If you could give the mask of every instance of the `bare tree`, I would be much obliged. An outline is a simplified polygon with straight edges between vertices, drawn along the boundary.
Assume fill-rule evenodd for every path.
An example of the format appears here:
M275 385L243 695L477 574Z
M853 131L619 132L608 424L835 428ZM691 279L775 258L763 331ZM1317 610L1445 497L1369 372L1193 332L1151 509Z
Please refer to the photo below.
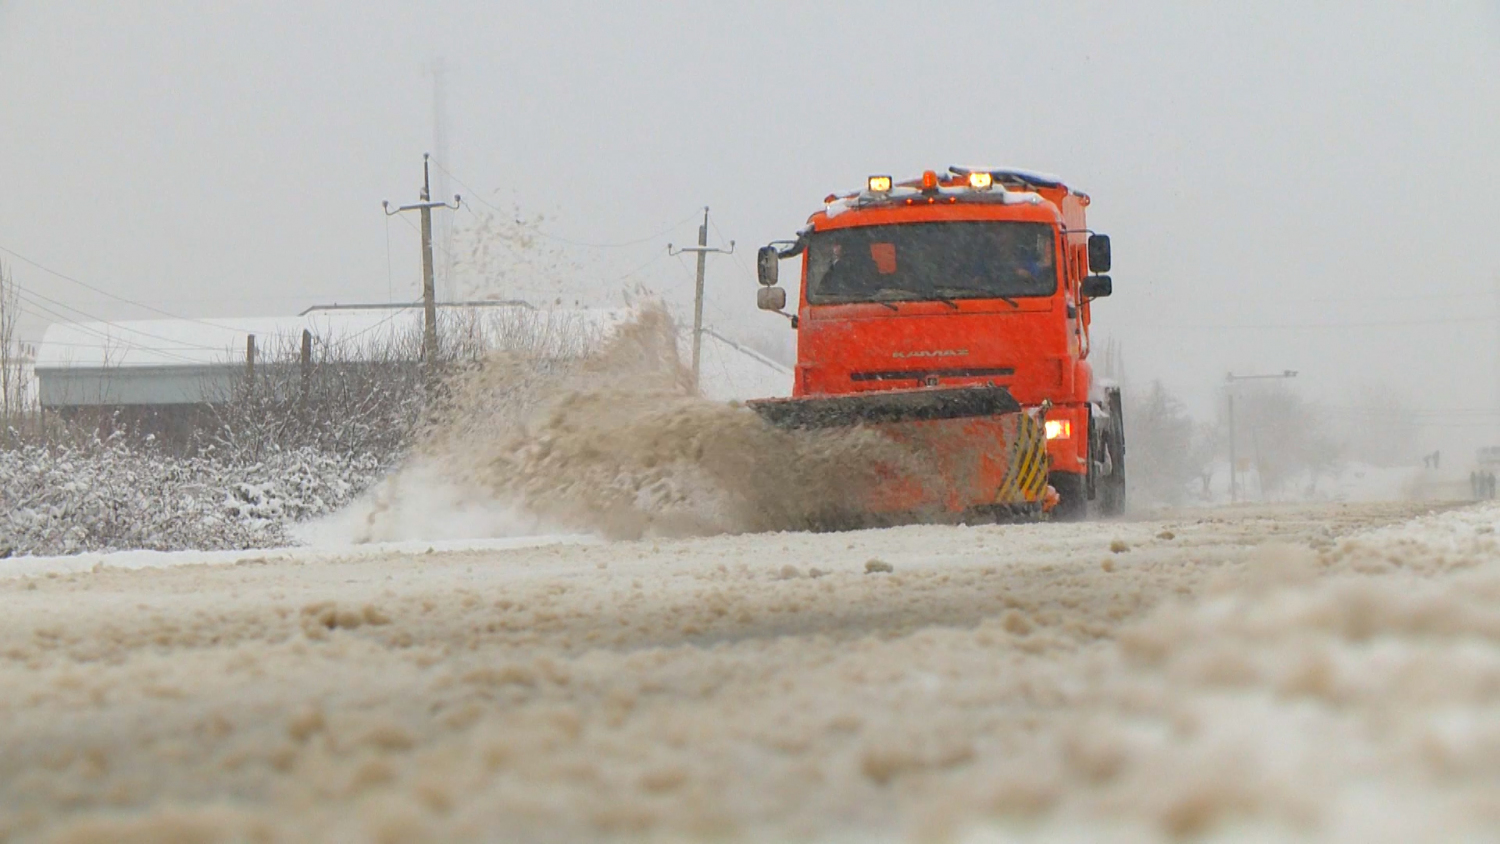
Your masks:
M1211 420L1195 422L1191 463L1198 468L1198 476L1199 486L1194 490L1197 497L1206 502L1212 500L1212 483L1215 470L1216 458L1226 450L1226 440L1225 431Z
M1236 454L1256 467L1263 493L1278 491L1297 474L1305 471L1314 476L1331 469L1338 463L1341 454L1338 445L1327 433L1322 412L1283 383L1277 383L1239 387L1235 400Z
M31 383L32 375L27 348L21 343L18 334L21 312L19 292L11 274L4 265L0 263L0 421L7 427L19 425L33 409Z
M1127 478L1131 486L1131 496L1134 500L1165 504L1179 504L1186 496L1192 483L1201 477L1205 461L1203 450L1195 447L1195 425L1181 401L1167 391L1160 381L1153 381L1149 390L1139 397L1133 394L1125 413L1130 462Z
M16 333L19 317L19 296L4 265L0 263L0 418L7 423L11 420L17 403L16 392L20 378L19 350L16 346Z

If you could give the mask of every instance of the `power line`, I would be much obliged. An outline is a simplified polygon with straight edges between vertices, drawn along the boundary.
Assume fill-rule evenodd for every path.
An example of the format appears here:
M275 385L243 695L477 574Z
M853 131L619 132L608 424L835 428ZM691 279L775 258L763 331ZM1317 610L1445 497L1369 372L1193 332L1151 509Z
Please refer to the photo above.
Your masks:
M1464 299L1478 299L1487 294L1480 292L1454 292L1384 296L1359 295L1355 297L1282 297L1268 298L1225 296L1210 297L1184 296L1155 291L1143 291L1144 298L1163 298L1175 303L1189 304L1238 305L1267 304L1336 304L1344 306L1369 302L1395 302Z
M656 240L674 231L697 216L696 211L660 231L648 236L633 240L614 243L599 243L580 241L548 233L537 227L532 227L532 231L543 238L584 248L603 249L625 248ZM481 193L472 188L446 168L440 160L432 159L433 165L456 183L470 197L496 213L504 215L513 219L513 212L502 209L486 200Z
M84 328L75 317L70 317L39 303L45 302L84 317L87 321L106 325L121 331L126 331L156 340L173 344L181 348L217 351L215 347L205 346L158 335L120 323L102 319L72 306L31 291L18 283L12 282L18 294L23 301L29 300L32 307L39 309L65 323ZM210 323L200 323L220 330L241 331L245 333L255 333L244 329ZM115 340L108 335L100 334L108 339Z
M1309 323L1212 324L1208 323L1191 323L1125 324L1122 328L1145 328L1155 330L1309 330L1348 328L1399 327L1469 323L1492 323L1495 317L1454 317L1428 320L1409 320Z
M613 284L623 281L641 272L667 257L662 253L656 252L651 259L626 273L614 279L609 283Z
M178 320L197 323L219 328L225 327L192 318L182 316L141 302L117 295L50 268L4 246L0 246L0 251L37 269L96 293L121 302Z
M29 300L32 306L42 310L68 324L79 324L77 318L62 314L39 303L44 302L83 317L89 322L104 324L122 331L126 331L150 338L180 345L186 348L196 348L207 349L211 348L157 335L113 321L102 319L82 310L46 296L34 292L18 283L12 282L23 302ZM205 322L205 325L223 330L240 330Z
M107 352L110 348L117 347L123 350L131 348L152 351L177 360L189 363L202 363L198 360L178 354L171 350L137 345L128 345L128 341L124 341L99 331L84 323L79 323L45 307L34 303L22 303L59 319L64 323L72 325L74 329L88 335L100 338L104 343L86 347L103 349ZM176 349L198 348L180 345L170 340L164 340L174 344ZM85 344L67 344L83 347ZM42 342L43 346L53 344ZM205 351L210 347L200 347ZM116 346L110 344L121 344Z
M451 264L453 260L453 256L445 246L434 242L433 246L442 254L447 261ZM410 228L420 237L421 231L417 224L406 218L399 215L387 215L397 217ZM389 271L389 261L388 263L388 289L392 286ZM389 219L387 219L387 233L389 230ZM467 207L462 202L459 207Z
M688 216L651 235L634 240L615 243L594 243L579 241L548 233L537 228L531 230L543 238L582 248L605 249L627 248L660 239L675 231L692 219L695 215Z
M394 312L369 326L353 334L338 338L338 342L347 342L355 340L365 335L390 322L406 312L415 310L416 305L407 305L397 308Z

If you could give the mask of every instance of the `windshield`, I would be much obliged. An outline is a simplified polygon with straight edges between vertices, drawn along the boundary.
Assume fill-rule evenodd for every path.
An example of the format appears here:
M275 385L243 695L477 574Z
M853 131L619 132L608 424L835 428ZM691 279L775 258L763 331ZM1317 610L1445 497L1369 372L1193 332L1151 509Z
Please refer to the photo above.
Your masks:
M1049 296L1056 290L1054 229L1046 223L995 222L938 222L867 226L831 230L813 234L808 247L807 299L812 304Z

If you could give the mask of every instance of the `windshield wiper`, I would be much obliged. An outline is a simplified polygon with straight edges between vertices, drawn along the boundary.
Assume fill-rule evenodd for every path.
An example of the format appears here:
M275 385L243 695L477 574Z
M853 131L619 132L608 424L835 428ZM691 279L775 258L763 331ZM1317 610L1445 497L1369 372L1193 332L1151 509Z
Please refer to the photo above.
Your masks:
M956 301L937 292L928 292L911 290L899 288L881 288L876 294L894 293L912 297L900 301L938 301L956 310L960 308ZM871 301L875 301L896 309L883 299L872 298Z
M971 298L970 294L988 295L1001 300L1016 309L1020 308L1019 303L1012 297L1000 294L987 294L983 291L975 288L961 287L943 287L942 290L952 291L957 290L966 294L965 298ZM951 300L943 299L942 301L952 304Z

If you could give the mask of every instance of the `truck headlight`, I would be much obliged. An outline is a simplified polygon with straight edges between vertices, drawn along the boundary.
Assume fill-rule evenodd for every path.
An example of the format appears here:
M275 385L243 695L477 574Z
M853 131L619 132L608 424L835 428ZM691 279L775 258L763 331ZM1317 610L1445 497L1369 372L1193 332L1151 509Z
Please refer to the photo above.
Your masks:
M1071 424L1069 420L1050 419L1045 421L1045 432L1047 440L1062 439L1067 439L1071 437Z

